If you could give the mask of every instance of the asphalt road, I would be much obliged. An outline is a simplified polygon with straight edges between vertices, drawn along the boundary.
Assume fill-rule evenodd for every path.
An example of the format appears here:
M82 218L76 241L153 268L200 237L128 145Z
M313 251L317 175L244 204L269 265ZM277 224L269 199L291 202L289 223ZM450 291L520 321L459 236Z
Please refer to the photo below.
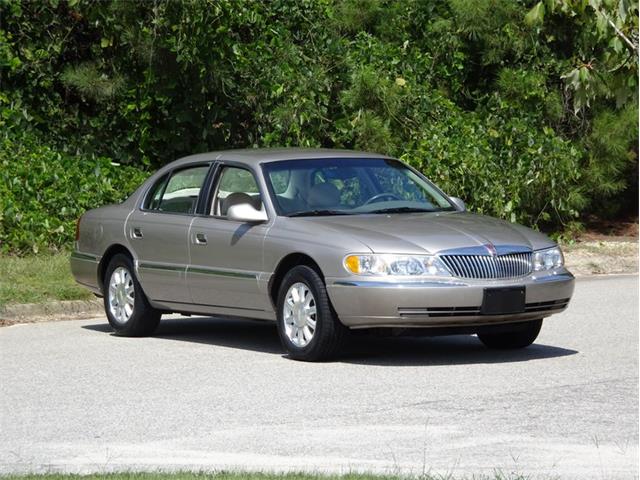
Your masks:
M155 469L283 469L342 472L363 470L392 473L489 474L496 470L529 474L536 478L638 478L638 277L631 276L580 280L568 311L546 321L537 344L520 352L490 352L473 337L358 339L340 362L311 364L292 361L283 356L274 327L267 324L213 319L164 320L157 337L139 339L118 338L110 334L104 319L22 325L0 328L0 473L32 471L95 471Z

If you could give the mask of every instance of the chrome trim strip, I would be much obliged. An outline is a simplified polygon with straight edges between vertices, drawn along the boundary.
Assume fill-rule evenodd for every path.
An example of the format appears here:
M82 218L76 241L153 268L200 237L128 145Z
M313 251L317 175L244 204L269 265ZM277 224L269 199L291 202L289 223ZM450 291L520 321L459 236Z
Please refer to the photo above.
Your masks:
M98 256L74 251L74 252L71 253L71 258L79 260L92 261L98 262Z
M138 269L159 270L185 272L186 267L178 267L169 265L144 263L140 262L138 265Z
M161 264L139 263L138 268L156 270L177 271L175 272L191 273L229 277L252 279L257 279L257 273L251 273L213 269L194 267L180 267L169 265Z
M462 247L438 251L435 255L474 255L487 256L491 257L492 255L485 245L479 245L478 246ZM519 253L532 253L533 249L531 247L523 245L492 245L495 250L497 256Z
M482 312L482 307L476 306L467 306L445 307L398 307L397 311L400 317L422 316L423 317L454 317L477 316L485 316ZM568 305L570 298L564 298L555 300L539 302L531 302L525 304L525 310L516 314L540 312L554 312L565 309ZM492 314L487 316L515 315L506 313L504 314Z
M334 281L332 285L335 286L369 287L396 288L413 288L436 287L465 287L470 285L460 282L436 281L425 281L403 282L394 283L390 282L374 281L350 281Z
M187 267L187 273L193 273L207 275L221 276L239 278L253 279L257 279L259 274L255 273L250 273L235 271L230 271L214 269L203 268L197 267Z
M540 277L535 277L535 273L534 271L533 280L534 283L543 283L564 282L574 280L575 277L570 273L555 274L547 275Z
M221 305L205 304L189 302L184 302L164 300L154 300L154 302L170 305L172 304L179 305L184 305L199 306L224 309L242 310L258 312L269 312L262 309L245 307L229 306Z

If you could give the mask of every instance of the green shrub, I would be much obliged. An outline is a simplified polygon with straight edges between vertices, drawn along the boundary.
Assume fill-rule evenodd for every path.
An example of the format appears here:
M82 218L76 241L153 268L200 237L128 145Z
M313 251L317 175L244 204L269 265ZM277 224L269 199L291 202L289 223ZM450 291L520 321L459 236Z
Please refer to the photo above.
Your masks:
M578 212L585 202L580 186L580 165L583 154L569 142L559 137L549 128L538 129L525 118L514 113L510 118L496 117L484 121L470 113L452 111L430 123L426 129L426 133L402 158L422 171L449 194L460 197L468 204L471 210L534 226L545 224L565 224L578 216Z
M112 166L103 156L142 168L157 167L190 153L231 148L290 146L356 148L404 157L451 193L463 197L473 210L552 229L562 229L589 216L638 215L637 51L622 43L617 32L590 5L562 0L562 8L544 8L559 2L515 2L511 0L311 0L183 2L149 2L46 0L35 2L7 0L0 3L0 138L11 137L14 143L2 145L1 160L12 164L2 172L2 251L24 251L65 244L72 234L69 221L85 207L116 200L130 170ZM91 193L91 201L49 204L54 193L42 182L54 173L84 180L56 180ZM627 34L637 31L637 2L595 2ZM13 189L31 189L47 199L31 214L30 195ZM45 140L46 148L29 140L32 135Z
M144 180L145 173L133 167L116 165L106 158L81 158L53 150L30 137L17 141L7 138L0 140L0 252L23 254L49 249L56 250L71 246L74 237L76 220L85 210L123 200Z
M638 184L638 106L631 104L616 112L606 110L599 112L594 118L591 131L584 141L588 154L585 164L584 186L590 197L590 210L605 218L616 214L621 211L628 213L637 212ZM619 200L621 191L626 193L627 202Z

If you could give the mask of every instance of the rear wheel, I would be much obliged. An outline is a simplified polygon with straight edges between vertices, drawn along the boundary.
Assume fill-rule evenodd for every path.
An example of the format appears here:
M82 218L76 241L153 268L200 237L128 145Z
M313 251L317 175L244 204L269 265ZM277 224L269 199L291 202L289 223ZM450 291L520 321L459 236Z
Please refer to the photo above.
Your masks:
M339 320L330 303L324 283L322 279L315 270L306 266L296 266L286 274L279 289L277 311L277 326L282 345L293 359L308 361L320 361L329 359L337 353L348 335L348 330Z
M162 313L151 307L135 275L132 260L127 255L117 254L111 259L105 272L104 287L104 302L105 310L109 323L118 335L127 336L145 336L150 335L156 330Z
M542 324L542 319L532 321L524 322L520 324L514 324L513 330L507 332L495 333L479 333L478 337L485 346L492 349L517 349L526 347L532 344L536 339L540 331Z

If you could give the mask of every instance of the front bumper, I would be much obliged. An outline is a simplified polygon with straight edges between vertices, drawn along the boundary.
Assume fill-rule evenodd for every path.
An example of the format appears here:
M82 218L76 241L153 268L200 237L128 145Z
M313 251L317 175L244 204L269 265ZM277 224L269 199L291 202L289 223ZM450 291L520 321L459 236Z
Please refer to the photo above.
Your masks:
M330 299L342 323L351 328L396 327L457 327L502 324L537 319L561 312L566 308L574 290L574 276L563 268L540 276L532 275L523 278L502 280L469 280L451 279L416 282L363 279L337 278L327 278L327 286ZM499 315L484 315L480 313L485 287L524 286L526 290L525 309L523 313Z

